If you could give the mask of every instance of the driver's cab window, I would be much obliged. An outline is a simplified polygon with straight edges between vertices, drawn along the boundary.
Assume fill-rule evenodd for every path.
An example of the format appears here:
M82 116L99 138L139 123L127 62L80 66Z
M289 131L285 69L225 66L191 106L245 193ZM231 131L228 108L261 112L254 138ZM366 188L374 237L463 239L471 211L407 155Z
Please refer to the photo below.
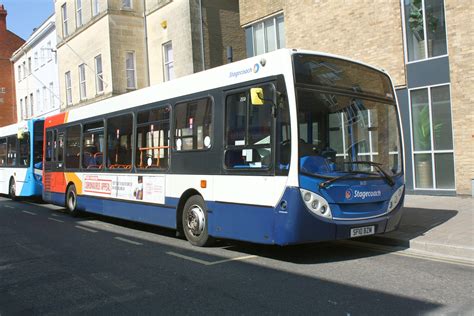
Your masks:
M260 94L261 104L253 104L251 98L251 88L230 94L226 98L226 118L225 137L226 141L225 160L225 167L231 169L268 169L271 167L272 155L271 149L272 137L272 130L274 99L275 90L273 85L264 85L258 87Z

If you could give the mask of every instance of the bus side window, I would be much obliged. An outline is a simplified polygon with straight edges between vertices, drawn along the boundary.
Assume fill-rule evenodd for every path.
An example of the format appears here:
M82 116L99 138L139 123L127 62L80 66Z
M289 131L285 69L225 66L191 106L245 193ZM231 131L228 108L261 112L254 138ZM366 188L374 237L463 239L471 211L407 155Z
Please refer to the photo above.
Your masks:
M204 99L194 100L182 103L176 104L174 113L175 121L175 147L177 151L204 150L211 148L212 128L212 102L210 98L202 98Z
M4 166L6 162L7 152L7 142L6 138L0 138L0 166Z
M262 86L263 96L261 104L251 104L249 89L233 94L227 96L226 99L225 141L226 139L225 162L226 168L233 169L269 169L272 164L272 154L271 150L272 134L272 125L273 119L272 112L273 104L270 100L274 100L274 90L273 85L266 85Z
M93 123L85 124L83 128L83 135L82 164L83 168L90 169L101 169L103 166L104 135L104 125L103 121L99 121Z
M132 114L126 114L107 119L107 167L111 169L132 169L132 150L131 143L132 145L133 118ZM97 159L97 154L95 158Z
M16 166L17 164L17 135L7 136L7 166Z
M20 157L19 165L23 167L25 167L29 166L30 156L30 135L27 131L25 134L24 132L21 139L20 137L19 144L19 159Z
M136 161L136 168L155 169L167 169L169 165L169 153L170 146L169 142L170 130L170 124L169 120L170 116L170 106L166 106L164 107L156 108L149 110L138 112L137 120Z
M76 126L71 126L67 128L66 139L66 155L65 164L66 168L80 168L79 160L80 162L80 141L81 125L74 125Z
M61 132L57 134L57 160L55 161L59 162L63 162L64 148L64 134L65 133Z
M45 160L46 162L50 162L52 161L53 149L53 130L52 132L51 130L46 132L46 145Z

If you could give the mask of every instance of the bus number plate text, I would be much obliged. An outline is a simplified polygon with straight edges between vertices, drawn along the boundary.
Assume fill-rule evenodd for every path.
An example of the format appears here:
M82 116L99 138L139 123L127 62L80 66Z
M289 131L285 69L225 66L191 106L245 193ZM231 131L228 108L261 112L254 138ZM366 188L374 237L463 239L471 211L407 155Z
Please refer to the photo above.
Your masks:
M352 228L351 231L350 236L351 238L356 237L371 235L373 235L375 232L375 226L365 226L367 227L362 227Z

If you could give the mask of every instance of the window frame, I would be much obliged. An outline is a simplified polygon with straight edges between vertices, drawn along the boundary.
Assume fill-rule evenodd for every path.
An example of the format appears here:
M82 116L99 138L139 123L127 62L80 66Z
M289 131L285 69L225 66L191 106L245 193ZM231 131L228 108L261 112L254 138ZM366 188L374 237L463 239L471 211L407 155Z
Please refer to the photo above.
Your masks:
M454 133L451 134L452 149L446 150L438 150L434 148L434 141L432 108L433 106L431 92L432 88L443 87L448 86L450 98L451 128L453 128L452 96L451 85L449 82L440 84L424 86L408 89L409 107L410 130L411 144L411 151L413 182L413 189L416 191L430 191L451 192L456 191L457 186L456 175L456 164L454 152L455 148ZM415 150L414 130L412 98L412 91L427 90L430 127L430 150ZM453 171L454 187L450 189L436 187L436 174L435 155L438 154L453 154ZM415 155L419 155L426 154L430 155L431 166L432 170L432 187L428 188L419 188L416 186Z
M80 101L83 101L87 99L87 91L86 78L86 74L85 63L83 63L78 66L79 82L79 93Z
M83 24L82 6L82 0L75 0L76 12L76 28L77 28L81 27L84 23Z
M446 2L447 1L443 0L443 8L445 28L446 42L446 54L436 56L432 57L428 57L428 42L426 39L424 44L425 54L425 58L409 61L408 52L406 22L406 16L404 1L406 0L400 0L402 19L403 42L404 46L404 56L405 64L410 64L427 61L428 60L432 60L440 58L448 57L449 55L448 24L446 17ZM426 25L425 4L425 0L420 0L422 1L423 15L423 25ZM427 39L426 32L426 27L424 27L424 38Z
M215 102L214 98L211 94L208 94L193 98L178 100L173 104L171 112L170 139L171 148L173 153L180 153L201 152L210 151L214 147L215 135ZM211 132L209 136L211 137L211 142L209 147L201 149L182 150L177 150L176 142L177 138L176 133L176 106L187 103L194 102L198 102L207 99L211 104Z
M276 132L276 117L272 116L270 130L270 144L254 145L248 145L248 132L249 124L248 126L249 110L251 106L250 93L250 88L270 86L273 91L272 99L274 104L276 99L276 90L277 92L276 82L272 80L241 87L226 91L223 97L224 110L223 133L223 147L222 166L225 171L229 173L249 173L253 174L258 173L271 174L275 168L276 146L275 142ZM227 103L227 98L232 95L238 94L246 91L248 97L246 111L245 143L244 145L229 145L227 142L227 116L228 112ZM270 156L270 162L267 168L250 167L246 168L232 168L226 165L226 151L229 150L242 149L240 150L249 149L256 149L258 148L270 148L271 151ZM265 147L264 145L269 145Z
M153 107L145 107L137 110L135 114L135 124L134 128L135 136L134 155L135 159L133 167L138 172L165 172L170 169L171 161L171 155L173 148L172 144L173 140L173 136L172 133L173 129L172 125L173 119L173 108L171 102L166 103L152 106ZM168 131L169 135L168 142L168 154L166 158L167 160L167 168L160 167L156 168L143 168L136 164L140 162L137 160L138 150L138 129L141 127L146 126L160 121L148 121L144 123L138 123L139 114L145 112L152 111L158 109L163 109L168 107L169 111L168 123L169 127Z
M103 70L102 55L100 54L94 57L95 72L96 88L96 95L102 94L104 93L104 89ZM98 71L99 66L98 68L99 63L98 62L100 59L100 74Z
M134 111L129 111L123 112L121 111L112 113L112 115L105 117L104 122L104 136L105 150L103 158L104 162L103 165L102 170L107 170L107 172L130 173L134 171L135 167L136 143L135 145L136 131L136 115ZM109 165L109 146L108 142L109 130L109 120L123 116L127 116L127 115L131 116L131 138L130 143L131 149L130 156L130 168L110 168L111 162Z
M267 46L267 39L268 39L266 30L265 23L272 20L273 24L274 34L273 39L272 39L275 45L275 50L286 47L286 28L284 31L283 38L285 39L285 43L281 43L280 38L279 29L277 24L278 20L282 18L285 24L285 20L284 13L280 11L280 12L253 23L245 27L245 34L251 34L251 40L246 39L246 42L251 42L252 48L251 46L252 56L246 56L249 57L257 56L256 48L256 38L254 28L258 25L262 27L263 35L263 50L262 54L270 52ZM247 54L250 52L250 48L246 47Z
M69 36L68 21L67 7L67 3L64 3L61 7L62 26L62 32L63 38Z
M66 105L72 105L72 83L71 72L69 71L68 70L65 74L65 79L66 97Z
M137 88L137 73L136 60L136 56L135 51L125 51L125 71L126 85L126 89L129 90L136 90ZM128 78L129 71L133 71L133 82L134 86L132 87L128 85L129 81L129 76ZM131 54L133 65L133 69L129 69L127 64L128 58Z
M165 82L168 81L172 80L175 78L174 67L174 57L172 41L168 41L162 45L163 63L163 78ZM172 53L172 60L167 60L168 55L167 52L168 52L167 48L170 48ZM170 74L171 74L170 69L173 69L172 77Z
M91 7L92 17L93 17L97 16L100 12L100 5L99 0L91 0Z

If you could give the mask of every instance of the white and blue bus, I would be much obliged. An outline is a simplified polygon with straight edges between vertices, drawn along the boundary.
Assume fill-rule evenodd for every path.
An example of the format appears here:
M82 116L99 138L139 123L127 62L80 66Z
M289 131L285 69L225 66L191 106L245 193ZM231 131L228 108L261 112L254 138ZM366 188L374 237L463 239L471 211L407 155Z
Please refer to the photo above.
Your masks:
M32 119L0 128L0 194L7 194L13 199L20 197L42 196L42 161L43 139L44 121L41 119Z
M43 199L66 207L72 215L84 211L172 228L183 233L192 245L203 246L218 238L234 239L258 243L283 245L349 238L384 233L396 229L400 221L404 192L403 155L398 107L391 78L382 70L344 58L310 51L283 49L205 71L75 109L45 119L44 180Z

